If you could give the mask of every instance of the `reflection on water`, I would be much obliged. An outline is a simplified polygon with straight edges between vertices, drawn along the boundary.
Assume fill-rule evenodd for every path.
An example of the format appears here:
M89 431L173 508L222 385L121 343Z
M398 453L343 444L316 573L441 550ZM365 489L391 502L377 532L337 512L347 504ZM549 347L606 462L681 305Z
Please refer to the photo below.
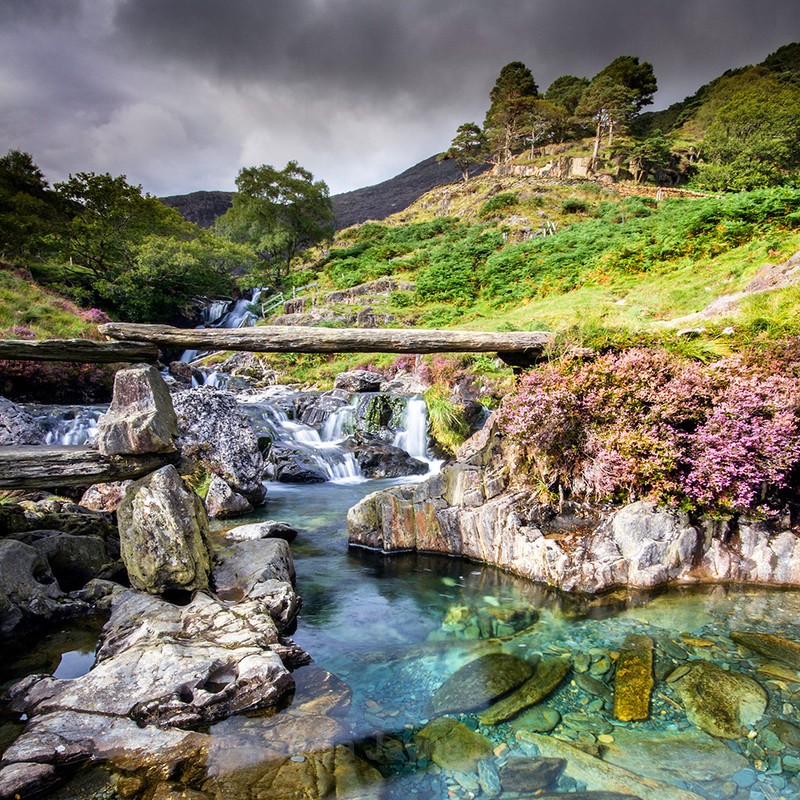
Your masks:
M274 800L323 797L431 800L571 796L606 800L624 795L650 800L794 800L800 797L800 664L757 654L732 641L731 630L758 631L800 642L800 592L716 587L674 590L645 595L622 591L595 598L568 597L491 568L455 558L410 553L388 556L346 546L345 510L366 493L398 481L373 481L360 485L269 486L267 505L255 519L284 520L301 530L292 546L303 605L294 639L314 656L315 663L296 672L297 689L291 704L277 712L236 716L211 727L204 765L157 787L142 783L130 797ZM731 697L712 681L695 692L683 678L693 664L708 662L755 680L768 701L764 713L729 738L713 737L697 726L716 713L725 717ZM486 681L464 666L488 656L493 664L510 664L532 688L543 665L569 665L565 678L537 702L493 724L487 713L489 683L501 685L506 678L497 668ZM614 691L620 653L644 635L651 642L655 683L647 721L621 722L614 717ZM113 779L92 769L73 781L65 797L115 797ZM81 649L64 642L60 653ZM84 789L99 780L105 790Z

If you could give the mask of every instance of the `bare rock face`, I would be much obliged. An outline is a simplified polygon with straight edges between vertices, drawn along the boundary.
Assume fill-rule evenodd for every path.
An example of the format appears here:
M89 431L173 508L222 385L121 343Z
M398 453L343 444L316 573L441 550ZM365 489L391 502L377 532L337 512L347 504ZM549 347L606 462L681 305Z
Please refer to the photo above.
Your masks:
M155 366L139 364L119 371L115 377L113 398L109 411L98 420L98 448L104 455L157 453L175 451L174 439L178 434L177 422L168 388Z
M40 445L44 443L45 434L42 428L31 415L6 398L0 396L0 446L25 445Z
M224 518L233 517L253 509L246 498L236 492L221 478L215 475L211 480L205 502L208 515L213 518Z
M262 482L264 464L256 437L233 396L225 392L208 388L199 388L176 393L173 400L180 431L179 443L183 457L203 463L210 472L221 477L237 493L243 496L253 505L259 504L263 499L265 491Z
M102 511L113 512L117 510L123 499L126 491L133 481L127 480L91 485L84 493L80 500L80 506L96 511Z
M207 588L210 564L207 546L208 522L202 501L183 481L175 468L169 464L134 484L128 490L118 512L121 554L133 586L145 592L158 595L171 590L188 591Z

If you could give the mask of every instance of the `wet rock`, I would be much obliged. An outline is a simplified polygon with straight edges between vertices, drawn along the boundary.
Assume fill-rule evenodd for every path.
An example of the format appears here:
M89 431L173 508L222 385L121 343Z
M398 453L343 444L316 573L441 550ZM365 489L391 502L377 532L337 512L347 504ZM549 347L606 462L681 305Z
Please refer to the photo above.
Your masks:
M769 728L778 738L784 745L796 750L800 750L800 727L788 721L778 718L773 718L769 724Z
M29 445L39 445L44 444L45 432L36 420L28 413L11 401L0 395L0 446Z
M175 450L175 438L178 434L177 420L169 390L159 372L154 366L141 364L117 371L115 376L113 398L108 411L98 419L98 448L104 455L129 454L140 454L156 452L167 452Z
M635 795L614 792L594 791L589 792L552 793L548 792L536 796L536 800L567 800L643 800ZM696 797L701 797L697 794Z
M316 715L334 716L347 710L351 705L352 691L346 683L336 676L314 665L308 665L300 668L293 673L295 684L295 691L291 706L286 710L287 714L303 716Z
M723 742L697 730L659 732L627 729L619 727L615 731L613 743L604 744L602 755L603 760L624 768L634 773L658 780L673 783L680 781L709 781L732 775L748 766L747 758L729 749Z
M492 761L484 760L478 761L478 770L479 786L484 795L491 798L500 795L502 788L498 769Z
M117 530L111 513L103 511L94 511L72 502L51 497L36 502L24 501L17 506L10 504L10 517L4 517L5 506L0 507L0 524L7 526L3 533L7 534L21 531L44 530L53 530L76 535L96 535L108 540L115 537Z
M34 796L56 782L56 772L53 765L24 762L11 764L4 768L0 769L0 798L17 798Z
M557 782L567 763L563 758L515 758L510 760L499 770L501 784L504 792L521 792L532 793L555 788Z
M360 434L348 440L346 448L352 452L364 477L371 478L388 478L424 474L429 470L429 464L411 456L405 451L391 444L376 436L365 434Z
M223 535L226 539L234 541L246 541L256 539L279 538L289 542L293 541L298 534L298 530L283 522L268 520L266 521L238 526L225 531Z
M585 732L589 732L593 734L604 734L611 733L614 729L613 725L608 722L605 718L596 714L581 711L577 712L568 712L563 715L562 721L565 726L577 731Z
M494 754L491 742L462 723L450 717L440 717L427 725L418 732L415 738L415 742L420 753L441 767L461 772L471 772L476 769L478 761L489 758Z
M258 505L264 498L262 479L264 464L255 435L232 395L215 389L203 387L176 393L172 398L178 419L180 452L187 459L201 462L210 472L223 478L234 491L246 497L251 504Z
M320 463L312 454L295 450L290 446L279 443L273 442L268 454L268 465L264 475L273 480L284 483L321 483L328 480L328 476Z
M547 658L540 661L529 679L507 697L499 701L478 716L482 725L494 725L514 717L521 711L537 703L557 688L561 684L571 666L569 659L555 658Z
M742 728L752 726L762 717L767 705L767 693L753 678L734 671L726 671L712 662L698 661L691 663L691 669L673 684L677 689L690 721L709 734L723 738L734 739L742 737Z
M796 670L800 670L800 643L776 635L741 631L731 631L730 637L733 641L770 659L784 663Z
M25 543L3 538L0 542L0 637L16 634L36 625L66 619L88 610L86 604L66 598L53 575L45 558L37 549Z
M438 713L470 711L481 708L524 683L534 673L534 666L530 662L505 653L491 653L473 660L458 670L435 691L431 701L432 708Z
M243 514L253 508L247 499L233 490L223 479L216 475L211 479L205 501L206 510L210 518L228 518Z
M337 375L334 381L334 388L344 390L351 393L376 392L380 390L381 382L385 379L378 373L365 370L351 370Z
M650 700L654 684L653 673L653 642L650 637L634 634L627 637L621 649L617 663L615 676L613 713L617 719L624 722L646 720L650 715Z
M522 713L511 721L512 727L518 730L523 729L541 733L548 733L558 726L561 721L561 715L558 710L545 705L537 705Z
M39 531L25 534L26 541L42 554L46 559L54 576L63 590L68 592L82 587L93 578L108 577L116 571L108 552L103 538L96 536L75 536L55 531Z
M85 491L79 502L80 505L91 510L98 511L115 512L121 503L127 489L133 481L127 480L100 484L94 484Z
M627 770L604 761L554 737L522 731L518 735L521 742L537 747L542 756L549 758L564 758L568 764L567 775L584 784L589 798L594 793L600 793L599 797L608 796L637 797L641 800L701 800L701 795L651 778L637 775ZM580 793L565 795L570 798L581 797Z
M207 545L208 525L206 513L201 500L182 480L176 469L171 465L160 469L129 487L118 513L121 554L133 586L145 592L160 594L170 590L190 591L207 588L210 566Z

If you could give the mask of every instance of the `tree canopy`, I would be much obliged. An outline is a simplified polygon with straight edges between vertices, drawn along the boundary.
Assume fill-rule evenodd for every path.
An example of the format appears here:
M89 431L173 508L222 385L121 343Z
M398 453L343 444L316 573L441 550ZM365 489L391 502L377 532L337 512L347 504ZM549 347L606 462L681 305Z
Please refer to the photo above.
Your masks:
M327 186L324 181L314 181L312 174L294 161L289 161L284 169L280 170L270 165L265 165L243 168L236 179L237 191L233 198L232 206L217 222L217 231L233 241L250 245L267 265L267 271L273 280L280 282L287 276L292 260L304 250L331 237L334 231L334 216Z
M574 114L580 102L583 93L590 83L589 79L568 75L558 77L550 85L545 94L545 100L564 107L569 114Z
M475 122L468 122L459 126L448 150L442 155L442 159L453 159L461 172L464 181L468 180L470 167L483 163L487 160L488 153L487 140L481 128Z
M524 140L528 127L528 118L532 101L538 97L538 88L531 72L522 62L513 61L503 67L490 93L491 104L485 119L484 128L493 156L499 161L507 161L513 153L524 146Z
M620 56L613 61L596 76L594 81L605 77L631 91L630 99L634 111L639 112L643 106L651 104L657 88L657 83L652 64L648 62L640 62L639 57L629 56Z

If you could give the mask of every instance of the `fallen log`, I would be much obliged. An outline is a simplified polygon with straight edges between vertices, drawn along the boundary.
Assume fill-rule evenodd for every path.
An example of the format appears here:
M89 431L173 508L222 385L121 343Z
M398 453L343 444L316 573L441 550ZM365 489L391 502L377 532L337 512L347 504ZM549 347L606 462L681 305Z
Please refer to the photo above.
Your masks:
M380 352L417 354L451 352L483 352L522 353L532 356L538 355L551 340L552 334L545 332L478 332L462 330L359 328L328 328L293 326L261 326L237 329L180 329L168 326L130 323L107 323L99 327L100 332L109 337L126 341L150 342L163 348L263 352L333 353L343 352L362 353Z
M0 489L50 489L57 487L88 486L92 484L137 478L145 475L169 463L175 463L179 457L178 453L149 454L137 456L103 456L96 450L81 446L12 446L0 448Z
M82 339L44 340L0 340L0 359L9 360L53 361L89 363L114 363L153 362L158 359L158 348L153 344L141 342L99 342Z

